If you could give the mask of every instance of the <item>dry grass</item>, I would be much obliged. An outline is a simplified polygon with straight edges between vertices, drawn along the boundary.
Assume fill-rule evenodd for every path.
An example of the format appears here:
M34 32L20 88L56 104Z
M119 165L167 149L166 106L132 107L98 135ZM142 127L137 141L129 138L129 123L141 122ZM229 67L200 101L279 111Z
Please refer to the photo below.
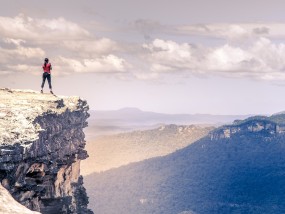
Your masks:
M136 162L155 157L162 156L172 153L187 146L208 134L214 127L202 127L191 125L188 126L168 125L156 129L141 131L135 131L127 133L118 134L100 137L94 140L87 141L86 149L90 157L82 162L81 167L81 174L86 175L96 172L100 172L115 168L134 162Z

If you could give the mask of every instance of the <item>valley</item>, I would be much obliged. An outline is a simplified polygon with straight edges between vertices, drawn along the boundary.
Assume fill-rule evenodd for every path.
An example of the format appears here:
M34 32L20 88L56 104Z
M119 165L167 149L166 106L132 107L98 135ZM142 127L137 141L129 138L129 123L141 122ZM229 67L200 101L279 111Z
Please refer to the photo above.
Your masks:
M91 208L98 213L124 213L129 214L134 213L145 214L149 213L180 214L189 213L193 214L228 213L267 213L272 214L285 212L285 204L282 199L285 195L285 181L284 177L285 159L285 136L284 132L285 116L282 114L269 117L252 117L245 120L239 120L230 125L225 125L210 131L187 146L163 156L155 157L105 171L93 173L85 176L85 185L88 192ZM159 128L152 132L159 133ZM177 139L177 134L172 140ZM176 130L180 130L178 125Z

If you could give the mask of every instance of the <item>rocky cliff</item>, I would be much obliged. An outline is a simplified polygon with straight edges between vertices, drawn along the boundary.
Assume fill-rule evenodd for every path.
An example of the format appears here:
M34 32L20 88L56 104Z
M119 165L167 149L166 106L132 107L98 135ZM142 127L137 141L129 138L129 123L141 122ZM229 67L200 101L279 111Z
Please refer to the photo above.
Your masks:
M14 199L6 189L0 185L0 213L3 214L39 214L39 212L32 211L27 208L16 201Z
M93 213L87 209L88 200L80 173L80 161L88 157L87 152L84 150L85 144L83 128L87 126L86 120L89 115L87 102L77 97L59 97L48 94L41 94L36 92L4 89L0 89L0 179L2 186L8 190L14 199L31 210L43 213L55 214L64 213Z
M285 114L277 114L269 117L263 116L258 116L250 117L244 120L236 120L232 125L228 125L222 126L212 132L211 132L210 136L212 140L227 139L228 137L228 139L235 136L252 135L256 135L263 134L263 136L271 137L272 136L280 134L285 133Z

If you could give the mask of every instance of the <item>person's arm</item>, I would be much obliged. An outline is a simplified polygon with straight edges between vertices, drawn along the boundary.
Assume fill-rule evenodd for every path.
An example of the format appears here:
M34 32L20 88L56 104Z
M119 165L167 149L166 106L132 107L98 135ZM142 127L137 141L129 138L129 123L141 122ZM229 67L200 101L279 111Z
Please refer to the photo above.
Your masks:
M50 65L50 70L52 70L52 65Z

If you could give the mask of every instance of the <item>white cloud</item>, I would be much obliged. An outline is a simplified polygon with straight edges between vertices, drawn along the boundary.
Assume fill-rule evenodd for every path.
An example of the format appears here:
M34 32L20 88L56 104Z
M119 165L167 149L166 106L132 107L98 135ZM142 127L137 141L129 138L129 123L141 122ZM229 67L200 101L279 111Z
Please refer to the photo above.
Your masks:
M78 59L68 58L60 56L56 58L52 61L53 70L52 71L53 75L57 76L60 75L66 75L72 73L123 73L128 71L129 65L125 60L114 55L109 55L98 58L86 59L80 60ZM20 63L22 64L9 65L5 66L6 68L5 73L3 70L2 74L6 74L14 72L29 73L36 75L40 73L42 70L40 65L35 65Z
M3 68L9 72L22 72L26 70L31 74L36 73L32 70L40 70L44 58L48 56L56 67L64 67L62 73L81 72L122 72L126 71L129 64L123 59L116 55L116 51L120 51L116 42L108 38L97 38L88 31L77 24L69 21L61 17L53 19L45 19L33 18L20 14L15 17L0 17L0 36L3 38L0 44L0 62L4 64ZM38 64L38 68L32 67Z
M15 58L17 55L20 56L25 57L25 59L30 58L36 58L41 57L41 58L45 56L45 52L42 49L38 48L28 48L20 46L18 47L14 50L12 50L10 54ZM5 51L8 52L10 51Z
M152 69L154 69L157 71L168 71L172 70L183 69L183 67L194 68L196 63L197 63L197 59L195 59L195 51L189 44L185 43L179 44L173 41L169 40L167 41L159 39L155 39L152 43L148 44L143 44L144 48L149 50L150 51L150 55L149 59L152 63L153 61ZM189 66L186 65L189 64Z
M45 51L40 48L34 47L35 48L29 47L25 47L21 44L23 44L26 42L25 40L4 38L3 41L5 43L13 45L11 46L13 47L5 48L0 46L0 61L1 63L10 64L10 63L14 64L20 62L18 61L22 61L29 60L34 58L36 59L40 59L44 57L45 55Z
M273 23L225 23L211 24L207 24L187 25L174 27L174 32L180 33L199 36L210 37L225 39L231 41L249 39L255 39L261 36L274 39L279 38L285 38L285 23L278 23L271 22Z
M93 56L97 55L106 54L117 50L118 48L116 42L113 41L113 40L106 38L100 38L102 39L83 40L79 41L71 40L63 41L61 45L66 49L72 51L74 51L78 53L83 56L88 56L92 55Z
M219 75L235 77L247 77L265 80L285 80L285 44L276 44L266 38L261 37L256 41L245 47L241 47L233 46L229 44L225 44L221 46L209 48L207 47L193 47L185 42L180 44L173 41L168 41L157 39L150 43L142 46L149 51L146 57L150 65L149 69L155 73L160 73L187 72L194 75Z
M82 28L78 25L76 23L70 22L61 17L54 19L35 19L24 15L24 14L20 14L15 17L0 17L0 34L2 37L9 38L17 39L30 40L40 41L44 43L60 39L81 39L90 35L88 31Z
M99 58L87 59L80 60L62 57L59 57L57 61L57 66L63 68L59 70L63 70L69 73L73 72L80 73L89 73L93 72L102 73L125 72L126 72L129 66L127 62L122 58L118 57L114 55L108 55Z
M47 55L53 64L55 71L60 69L60 74L100 72L100 73L130 73L130 77L146 80L158 78L165 73L174 73L180 76L180 72L196 75L220 75L234 77L247 77L265 80L274 80L285 79L285 44L278 42L274 39L285 38L285 23L266 23L204 24L173 27L172 32L169 25L165 30L160 23L148 20L137 20L132 28L138 29L145 34L159 31L163 33L181 33L189 35L194 35L205 40L209 37L219 38L219 43L191 44L184 42L178 42L174 40L157 39L141 45L137 42L121 43L106 37L97 37L79 25L64 18L44 19L34 18L20 14L15 17L0 17L0 35L2 39L0 43L0 54L1 70L6 72L22 72L26 70L31 73L37 73L41 66L43 60Z
M27 42L25 40L19 39L4 38L3 41L8 44L13 44L17 46L20 46L21 44Z
M240 48L236 47L231 47L231 46L227 44L214 50L206 56L208 62L204 64L205 68L205 69L209 70L220 71L225 71L236 70L240 69L240 63L244 62L250 59L251 57L252 56L245 51Z

